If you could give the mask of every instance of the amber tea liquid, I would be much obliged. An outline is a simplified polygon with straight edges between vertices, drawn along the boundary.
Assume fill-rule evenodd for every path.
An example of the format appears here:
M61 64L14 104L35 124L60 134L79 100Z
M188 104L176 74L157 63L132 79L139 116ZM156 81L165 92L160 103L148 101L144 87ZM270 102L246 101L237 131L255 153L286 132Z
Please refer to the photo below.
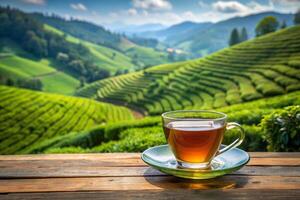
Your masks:
M211 161L215 155L222 141L224 132L225 130L225 126L220 124L215 124L211 121L174 121L169 123L164 127L164 131L166 139L174 154L177 159L184 162L193 163L207 163Z

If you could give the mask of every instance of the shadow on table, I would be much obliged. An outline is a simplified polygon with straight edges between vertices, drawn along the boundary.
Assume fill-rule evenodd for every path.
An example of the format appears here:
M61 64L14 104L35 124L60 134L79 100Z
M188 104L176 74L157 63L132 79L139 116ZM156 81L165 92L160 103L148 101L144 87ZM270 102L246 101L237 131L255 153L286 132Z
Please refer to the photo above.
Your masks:
M144 176L145 180L151 184L163 189L218 189L224 189L241 188L246 184L248 183L248 177L246 176L235 176L229 175L212 179L200 180L196 180L180 178L172 176L164 175L162 173L158 173L154 174L153 173L154 169L150 167L145 171ZM152 176L150 175L148 174L152 174Z

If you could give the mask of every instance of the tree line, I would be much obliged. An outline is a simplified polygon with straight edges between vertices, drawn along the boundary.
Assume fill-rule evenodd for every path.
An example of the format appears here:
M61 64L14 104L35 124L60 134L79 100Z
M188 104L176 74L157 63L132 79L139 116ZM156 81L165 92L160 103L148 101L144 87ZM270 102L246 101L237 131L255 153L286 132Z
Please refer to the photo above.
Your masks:
M287 25L285 21L284 21L280 24L276 18L272 16L268 16L264 18L257 24L257 25L255 29L256 37L257 37L273 32L274 32L279 29L277 28L283 29L287 27ZM232 46L242 42L248 40L248 36L247 31L245 27L244 26L240 32L237 28L234 28L231 32L229 40L229 46ZM300 9L295 13L294 18L294 23L295 25L299 25L300 23Z
M9 38L21 45L23 49L29 52L38 59L43 58L51 58L58 62L61 67L72 75L76 76L77 78L82 77L88 82L90 82L108 77L110 75L107 70L99 69L99 67L95 65L90 57L89 49L82 45L69 42L66 40L66 36L62 36L45 30L42 23L39 22L29 15L22 12L22 11L8 7L0 7L0 37Z

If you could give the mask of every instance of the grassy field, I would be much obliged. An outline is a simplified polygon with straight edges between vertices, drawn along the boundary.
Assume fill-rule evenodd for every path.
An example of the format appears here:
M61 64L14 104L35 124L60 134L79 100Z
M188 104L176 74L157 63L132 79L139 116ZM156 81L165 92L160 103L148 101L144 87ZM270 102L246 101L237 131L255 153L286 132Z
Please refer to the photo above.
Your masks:
M145 66L151 66L158 65L162 63L166 63L170 62L168 59L168 54L164 52L158 52L153 49L145 47L138 46L134 46L126 50L125 54L129 56L134 59L135 59L139 62L140 62Z
M80 43L87 47L90 51L92 53L94 62L101 68L104 68L113 72L115 72L120 69L123 70L128 69L126 70L132 71L138 69L142 66L152 66L160 64L169 62L167 57L167 53L157 51L151 48L143 47L137 45L132 43L128 44L128 41L121 43L122 45L123 52L117 51L113 49L102 46L103 45L94 44L90 42L81 40L70 35L67 35L67 40L74 43ZM45 29L61 35L65 34L59 30L55 28L45 24Z
M79 85L79 81L71 76L65 73L58 71L57 70L55 65L51 63L51 61L47 59L41 59L39 60L34 58L29 54L22 50L19 45L10 40L5 39L1 39L0 42L1 46L0 51L0 72L3 77L9 78L15 81L19 79L26 79L39 78L43 85L43 91L70 95L73 94Z
M100 45L91 43L74 37L70 35L67 35L67 40L70 42L76 43L80 43L87 47L90 51L91 52L93 61L101 68L102 68L115 72L119 69L130 69L134 66L132 62L131 63L131 58L125 55L120 52ZM60 35L61 35L65 34L63 32L57 29L46 24L44 26L46 30L51 31Z
M57 72L49 75L39 77L43 84L43 91L54 93L62 94L71 95L75 92L77 87L79 87L79 81L76 79L70 76L65 73L61 72Z
M168 110L185 109L211 109L267 97L289 93L300 89L300 25L260 37L220 51L200 59L185 62L156 66L143 71L136 72L92 83L77 92L79 96L91 97L106 101L117 101L143 109L147 113L151 115L156 115Z
M44 59L36 61L35 61L31 59L24 58L14 55L13 56L9 56L1 58L0 59L0 66L5 70L11 73L11 74L13 78L15 73L21 74L27 77L37 76L40 75L50 73L56 71L55 68L51 67L48 60Z
M62 136L74 131L83 131L97 125L105 124L109 122L117 122L123 120L129 120L133 119L132 112L127 108L99 102L82 98L71 97L27 90L4 86L0 86L0 154L17 154L30 152L33 147L56 136Z
M32 153L42 152L51 153L67 153L90 152L140 152L152 146L164 144L166 143L164 136L160 117L146 117L145 119L136 121L126 122L109 123L105 125L97 126L91 129L75 133L55 137L50 140L43 142L32 149ZM267 115L275 111L282 110L282 108L293 105L300 105L300 91L292 92L286 95L282 95L229 106L224 107L216 110L228 114L228 121L232 121L241 123L246 133L246 137L241 146L242 149L249 151L266 151L268 143L267 143L260 125L262 119ZM228 144L237 138L237 132L231 131L225 134L224 144Z

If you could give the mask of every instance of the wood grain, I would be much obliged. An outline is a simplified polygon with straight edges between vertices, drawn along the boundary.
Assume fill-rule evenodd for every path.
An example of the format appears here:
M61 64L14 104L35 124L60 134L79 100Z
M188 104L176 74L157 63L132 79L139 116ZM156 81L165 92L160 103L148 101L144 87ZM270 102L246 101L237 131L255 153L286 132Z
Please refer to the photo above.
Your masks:
M18 155L0 155L0 160L53 160L93 160L110 158L121 159L136 159L140 158L140 153L92 153L88 154L40 154ZM275 152L249 152L251 158L300 158L300 154L296 152L279 152L281 153Z
M251 159L247 165L235 173L214 179L206 180L192 180L182 179L166 175L146 165L140 158L140 153L86 154L34 155L4 156L0 156L0 199L88 199L92 198L105 199L170 199L178 198L181 199L248 199L300 199L300 153L255 153L250 153Z
M112 190L116 191L125 190L152 190L175 189L226 189L233 188L237 189L241 188L246 189L300 189L300 177L263 176L236 176L228 175L216 179L204 180L192 180L182 179L171 176L132 177L99 177L77 178L53 178L21 179L5 179L0 180L0 193L33 192L48 192L79 191L93 191Z
M84 166L80 165L67 166L63 165L55 165L47 163L42 164L44 165L17 165L13 166L13 165L0 166L0 178L40 178L63 177L112 177L141 176L163 176L166 175L151 167L146 166L136 167L111 167L93 166L89 166L88 164ZM275 174L279 176L300 176L300 166L291 166L287 167L283 166L246 166L238 171L233 173L233 175L257 175L255 176L264 175L273 175Z
M257 199L270 200L298 199L300 195L300 190L259 190L259 192L255 192L255 190L251 189L241 189L237 190L233 189L224 190L220 189L210 190L195 190L173 189L169 189L165 190L141 191L134 190L126 191L108 191L86 192L65 192L31 193L12 193L0 195L0 200L6 200L35 199L52 200L57 199L72 200L76 199L81 200L93 199L108 200L122 199L123 200L141 199L146 200L146 199L165 200L184 199L189 200L195 199L200 200L214 200L218 199L227 200L234 200L238 199L249 200Z

